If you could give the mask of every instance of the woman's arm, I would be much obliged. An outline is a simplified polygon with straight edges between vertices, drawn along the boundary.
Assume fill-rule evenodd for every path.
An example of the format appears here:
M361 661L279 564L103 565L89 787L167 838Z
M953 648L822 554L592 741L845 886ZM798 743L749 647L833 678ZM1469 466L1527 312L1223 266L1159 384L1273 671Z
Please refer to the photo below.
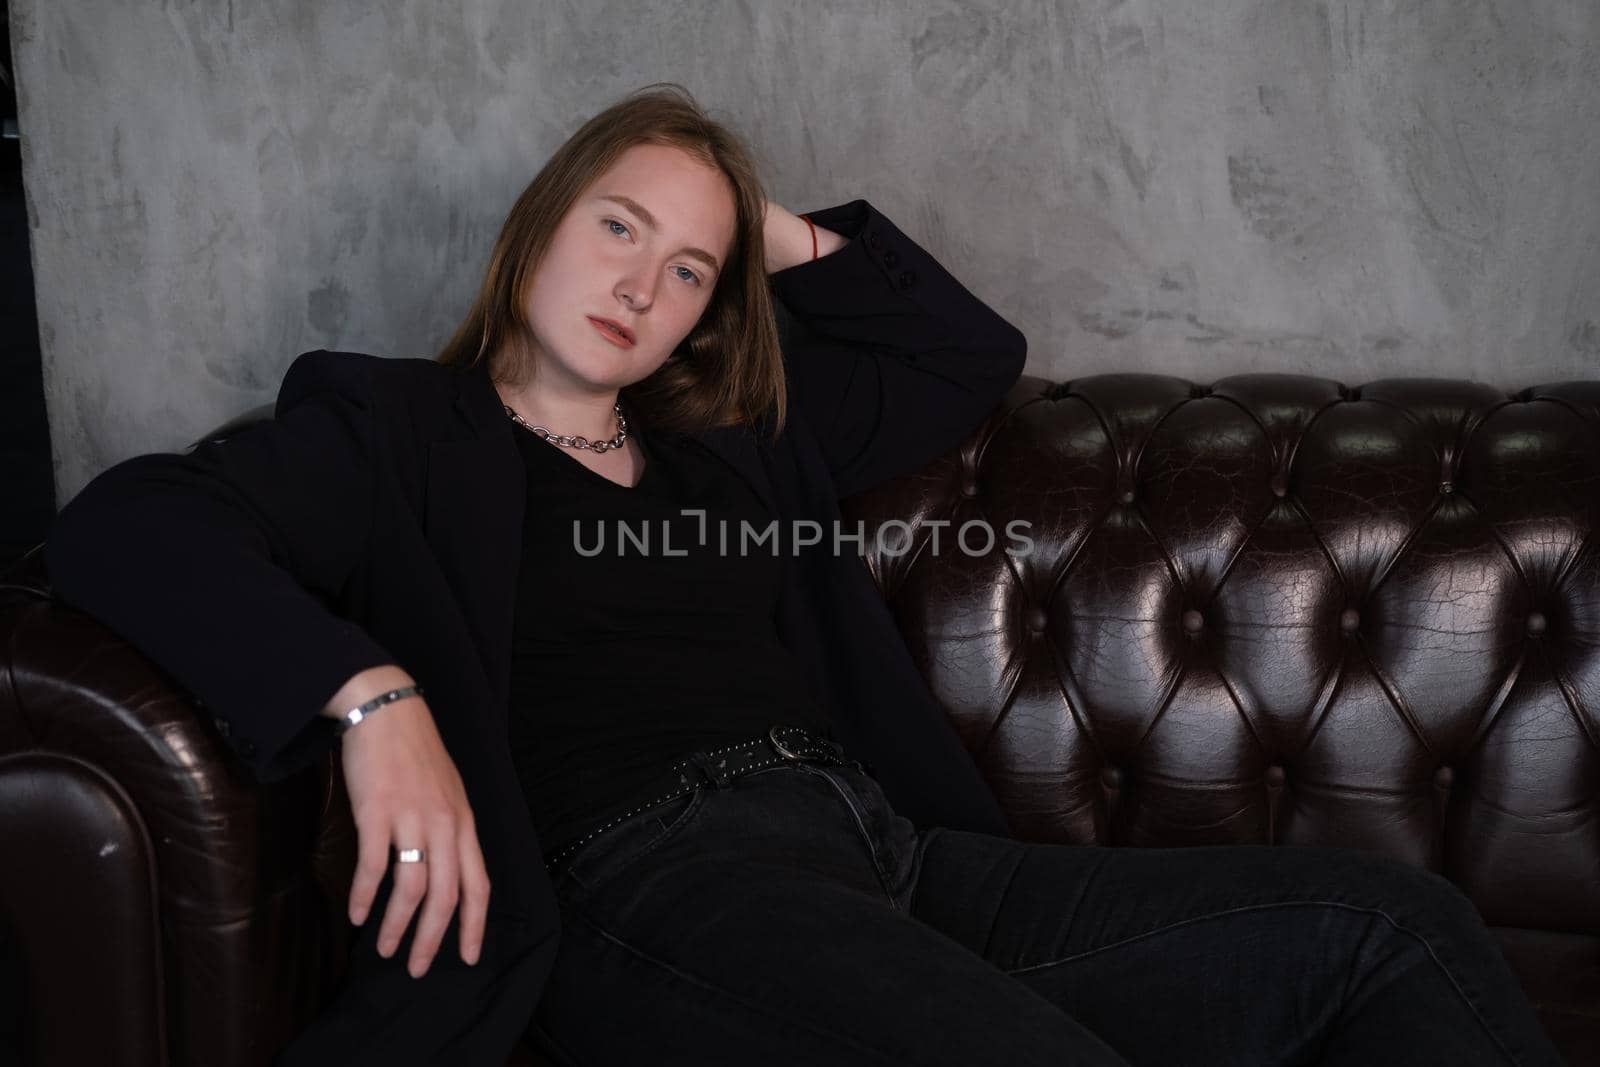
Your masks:
M764 224L765 267L768 274L773 274L813 259L813 232L815 236L817 257L828 256L848 243L845 237L826 228L810 224L781 205L768 200Z
M777 245L768 255L769 264L781 266L769 279L775 294L800 326L800 336L784 345L793 406L815 432L841 498L917 469L961 442L999 402L1024 369L1027 341L1017 329L972 294L942 266L865 199L810 213L818 233L818 260L810 260L810 233L803 220L783 210L769 210L766 237ZM803 256L796 252L801 230L805 232Z
M148 454L124 461L97 476L57 515L45 553L55 594L114 629L209 708L230 746L263 782L284 777L324 756L336 737L334 722L317 714L355 674L394 660L359 626L328 609L366 549L373 507L373 423L362 358L313 351L298 358L285 377L275 418L217 442L204 442L188 454Z
M298 357L284 379L274 419L184 455L154 454L129 459L98 476L58 515L45 552L56 595L110 626L209 706L228 742L263 782L283 777L321 758L339 737L335 720L344 710L413 680L360 626L329 609L368 550L376 501L376 431L370 378L377 357L317 351ZM478 960L491 890L466 791L423 698L413 694L352 728L339 745L358 841L358 859L348 904L351 921L363 924L390 866L390 847L425 847L427 863L398 865L375 947L384 958L394 955L415 913L418 917L407 968L415 978L429 969L459 900L461 957L470 964Z

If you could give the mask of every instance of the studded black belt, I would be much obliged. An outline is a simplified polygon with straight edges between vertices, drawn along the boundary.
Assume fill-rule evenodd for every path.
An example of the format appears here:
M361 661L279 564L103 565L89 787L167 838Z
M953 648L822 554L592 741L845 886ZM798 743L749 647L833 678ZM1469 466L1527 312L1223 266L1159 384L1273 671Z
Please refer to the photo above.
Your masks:
M607 818L557 849L546 861L547 872L553 873L564 861L593 839L636 815L710 784L721 788L740 776L787 762L814 762L847 766L870 772L868 765L843 757L843 746L801 726L773 726L763 736L738 744L695 753L671 766L640 792L649 799L632 806L622 814Z

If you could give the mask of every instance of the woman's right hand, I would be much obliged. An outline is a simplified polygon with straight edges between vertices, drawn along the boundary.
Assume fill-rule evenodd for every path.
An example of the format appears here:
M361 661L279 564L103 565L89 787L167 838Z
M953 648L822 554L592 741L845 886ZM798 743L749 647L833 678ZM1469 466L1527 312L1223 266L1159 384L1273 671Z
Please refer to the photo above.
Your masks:
M358 838L358 860L350 895L349 913L352 923L363 924L396 848L424 848L424 863L395 863L394 884L379 932L377 949L386 958L395 952L420 902L422 907L408 962L408 973L420 978L431 964L457 905L461 906L459 951L469 966L479 959L486 918L490 885L463 782L438 733L429 708L421 696L411 696L382 707L342 736L342 764ZM377 667L357 674L333 699L323 713L337 715L391 689L415 683L399 667Z

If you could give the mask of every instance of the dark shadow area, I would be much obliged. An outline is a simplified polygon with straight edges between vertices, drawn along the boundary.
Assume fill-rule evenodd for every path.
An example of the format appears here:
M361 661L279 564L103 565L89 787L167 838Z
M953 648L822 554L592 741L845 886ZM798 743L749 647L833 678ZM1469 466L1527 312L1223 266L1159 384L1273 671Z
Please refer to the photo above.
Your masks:
M23 1014L25 1007L21 956L15 937L10 928L10 919L4 912L0 912L0 1064L20 1064L27 1062L23 1057Z
M55 511L49 440L43 398L40 355L20 157L8 3L0 0L0 116L5 130L0 140L0 479L0 572L30 546L43 538ZM0 1063L22 1063L22 1013L24 1005L20 954L9 931L9 919L0 901Z
M0 0L0 122L5 127L0 142L0 449L0 571L45 536L55 511L51 448L43 393L41 359L30 250L30 237L22 176L17 100L9 25L9 4Z

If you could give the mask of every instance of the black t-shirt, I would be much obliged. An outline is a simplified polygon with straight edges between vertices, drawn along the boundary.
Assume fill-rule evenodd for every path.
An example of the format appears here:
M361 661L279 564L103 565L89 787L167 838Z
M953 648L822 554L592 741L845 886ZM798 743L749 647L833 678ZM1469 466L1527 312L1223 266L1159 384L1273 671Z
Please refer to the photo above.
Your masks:
M513 759L542 844L549 854L592 821L626 812L650 778L693 751L749 739L776 724L798 724L834 736L798 662L781 643L773 620L789 546L774 518L736 470L689 436L636 432L646 463L638 486L624 487L587 468L575 456L518 425L514 430L529 474L511 665L509 742Z

